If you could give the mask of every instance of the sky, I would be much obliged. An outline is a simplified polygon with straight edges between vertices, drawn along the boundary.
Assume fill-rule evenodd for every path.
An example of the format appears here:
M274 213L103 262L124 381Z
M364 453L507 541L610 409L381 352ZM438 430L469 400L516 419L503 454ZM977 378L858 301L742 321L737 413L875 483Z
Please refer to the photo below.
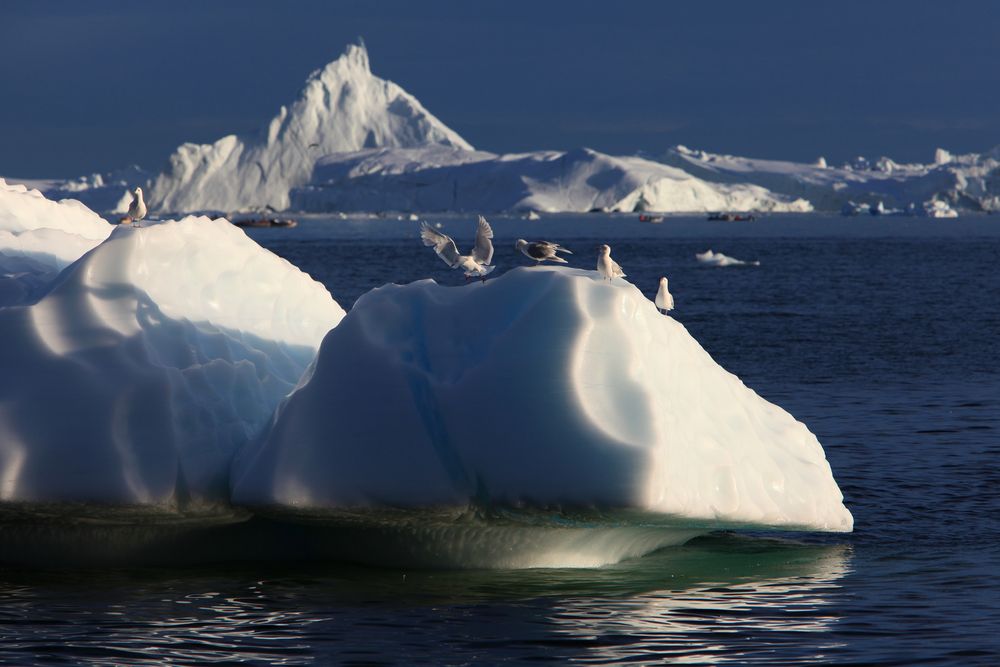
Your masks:
M675 144L730 154L811 161L821 154L835 164L857 155L892 157L898 161L930 161L937 146L957 152L985 151L1000 143L1000 3L988 0L815 2L784 0L739 1L687 0L591 2L523 1L247 1L3 0L0 21L0 174L25 178L69 177L136 164L157 172L181 142L211 142L230 133L254 132L297 95L308 74L341 54L345 45L364 37L374 73L399 84L477 148L497 152L588 147L615 154L658 153Z

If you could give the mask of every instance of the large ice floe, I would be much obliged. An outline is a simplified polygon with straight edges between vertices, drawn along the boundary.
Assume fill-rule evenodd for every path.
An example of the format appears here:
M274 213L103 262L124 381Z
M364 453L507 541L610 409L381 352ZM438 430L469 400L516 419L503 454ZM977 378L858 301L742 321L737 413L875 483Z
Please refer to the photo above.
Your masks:
M255 136L228 135L211 144L184 144L170 157L168 169L156 178L149 196L151 209L165 211L237 210L267 206L280 210L287 209L289 188L307 183L316 160L323 155L380 146L414 146L434 143L471 149L468 143L424 108L417 99L392 82L374 76L370 69L368 53L363 45L350 45L342 57L311 74L297 100L289 107L285 107Z
M286 261L265 250L227 221L191 217L137 228L118 226L103 243L91 238L94 247L64 270L37 303L0 309L0 513L43 508L47 515L87 514L97 507L147 518L229 514L228 470L234 453L265 426L279 400L296 385L326 332L345 314L324 287ZM68 215L59 226L99 238L110 226L72 204L47 202L42 221L54 225L61 208ZM46 247L67 249L62 238Z
M430 280L381 287L363 295L343 321L326 335L315 362L298 388L280 407L266 436L250 444L236 460L232 477L233 501L261 513L354 531L337 545L344 556L372 561L484 567L593 566L641 554L720 527L768 527L849 532L853 524L819 442L800 421L760 397L715 363L679 322L663 315L630 282L600 280L595 272L559 267L518 268L484 284L445 288Z
M0 178L0 307L28 303L38 298L64 268L105 239L112 232L112 226L86 207L75 200L52 201L44 197L39 191L20 185L10 185Z
M551 212L625 211L702 212L718 210L735 211L809 212L812 206L804 200L777 195L757 185L712 183L679 169L639 157L610 156L587 148L567 152L549 151L502 155L441 145L416 148L380 148L326 156L318 162L310 184L291 191L291 208L309 211L369 211L392 210L415 211L490 211L525 210Z

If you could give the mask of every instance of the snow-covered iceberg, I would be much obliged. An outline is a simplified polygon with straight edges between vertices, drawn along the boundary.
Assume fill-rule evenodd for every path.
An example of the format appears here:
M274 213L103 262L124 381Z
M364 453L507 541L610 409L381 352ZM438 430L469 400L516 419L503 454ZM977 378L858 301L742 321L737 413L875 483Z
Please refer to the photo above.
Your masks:
M676 320L662 315L631 283L601 281L595 272L561 267L517 268L487 283L452 288L425 279L405 286L387 285L363 295L342 322L326 336L308 377L279 408L268 434L242 451L233 466L233 502L260 511L330 522L400 524L411 544L423 540L438 563L526 565L596 564L642 553L723 526L759 526L850 532L853 522L818 441L800 421L760 397L716 363ZM470 543L489 543L489 525L474 520L485 511L502 530L491 549L470 553Z
M345 314L324 287L282 259L259 246L228 221L194 217L136 228L123 226L61 273L47 294L31 306L0 308L0 491L0 507L64 504L128 507L157 516L189 512L215 514L228 512L228 471L234 452L263 428L281 398L295 386L326 332ZM95 218L88 227L95 235L109 225ZM64 203L50 208L64 207L89 220L81 211Z
M60 271L105 239L112 232L112 226L76 200L50 201L38 191L21 185L10 185L0 178L0 307L27 303L39 297Z
M373 211L388 210L415 211L531 211L554 212L622 211L703 212L717 210L742 211L802 212L812 210L808 202L775 194L757 185L709 183L682 170L639 157L610 156L587 148L567 152L549 151L502 155L447 146L431 146L419 148L381 148L327 156L318 162L310 184L292 191L291 208L308 211Z
M786 196L805 198L821 211L839 211L851 204L854 211L860 204L870 207L882 202L886 207L936 216L934 200L962 209L977 211L1000 211L1000 146L984 154L953 155L941 149L935 151L934 162L927 164L901 164L885 157L872 161L861 156L839 167L828 167L825 161L811 164L777 160L758 159L711 153L675 146L660 158L664 163L684 170L699 178L718 183L737 184L755 184ZM941 214L949 218L955 214Z
M297 100L288 108L284 107L256 136L229 135L211 144L184 144L170 157L168 169L156 178L149 195L149 204L153 210L168 211L238 210L268 206L280 210L287 209L289 189L307 183L317 159L327 154L383 146L415 146L434 143L470 149L469 144L424 108L419 101L396 84L372 75L368 55L364 45L351 45L340 58L311 74Z

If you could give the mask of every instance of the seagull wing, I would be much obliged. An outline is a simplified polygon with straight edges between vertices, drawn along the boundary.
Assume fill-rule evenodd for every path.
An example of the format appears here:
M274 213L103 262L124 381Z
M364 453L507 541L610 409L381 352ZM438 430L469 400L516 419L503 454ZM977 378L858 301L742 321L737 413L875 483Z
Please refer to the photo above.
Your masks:
M626 275L619 264L615 261L611 259L612 269L612 273L613 277L625 277Z
M493 237L493 232L489 224L483 216L479 216L475 245L471 254L472 258L477 262L484 265L490 265L494 251L491 240Z
M561 252L567 254L573 254L571 251L565 248L558 244L547 241L541 241L538 243L552 249L553 253Z
M425 246L434 247L436 253L448 266L454 268L459 260L459 254L456 246L452 238L432 228L428 223L424 222L421 226L421 237Z

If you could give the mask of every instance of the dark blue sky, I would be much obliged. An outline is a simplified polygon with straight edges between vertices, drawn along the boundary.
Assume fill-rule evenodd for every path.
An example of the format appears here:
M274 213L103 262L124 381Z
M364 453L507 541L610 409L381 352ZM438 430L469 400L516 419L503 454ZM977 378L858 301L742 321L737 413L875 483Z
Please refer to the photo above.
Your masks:
M928 161L937 145L959 152L987 150L1000 142L1000 3L986 0L823 2L793 1L558 2L507 0L500 2L327 2L123 1L58 2L6 0L0 26L0 173L25 177L69 176L136 163L150 169L161 169L171 150L184 141L210 142L228 133L255 131L284 103L292 101L308 73L341 54L346 43L364 36L375 74L397 82L479 149L502 151L588 146L610 152L660 151L672 144L761 157L844 160L856 154Z

